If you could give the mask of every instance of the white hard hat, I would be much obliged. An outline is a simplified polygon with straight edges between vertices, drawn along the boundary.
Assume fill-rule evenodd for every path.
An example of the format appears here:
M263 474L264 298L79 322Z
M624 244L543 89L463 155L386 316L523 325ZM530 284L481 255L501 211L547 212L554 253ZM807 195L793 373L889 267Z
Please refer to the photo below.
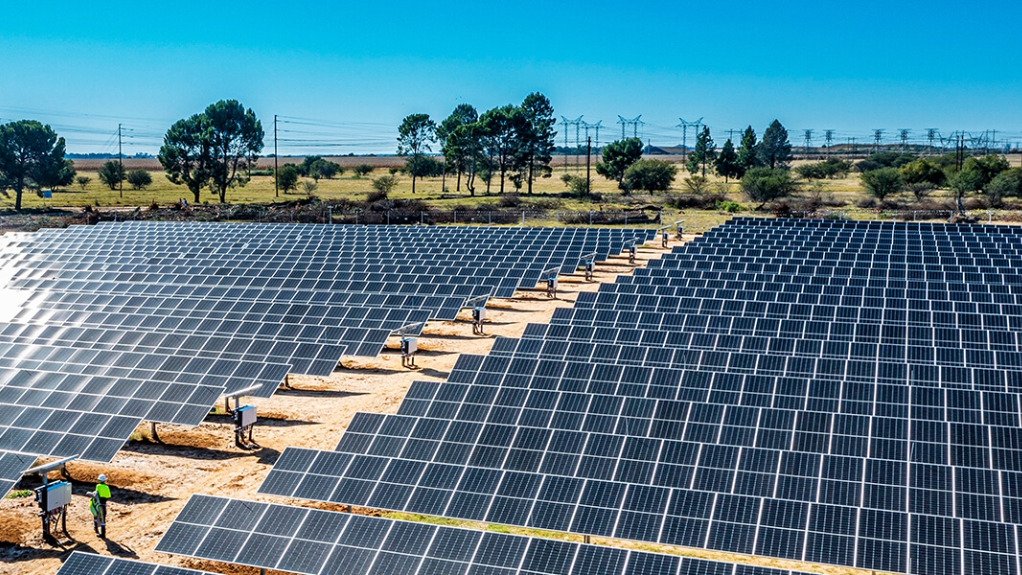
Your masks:
M107 480L107 476L104 474L100 474L98 478L98 481L101 483L105 483Z

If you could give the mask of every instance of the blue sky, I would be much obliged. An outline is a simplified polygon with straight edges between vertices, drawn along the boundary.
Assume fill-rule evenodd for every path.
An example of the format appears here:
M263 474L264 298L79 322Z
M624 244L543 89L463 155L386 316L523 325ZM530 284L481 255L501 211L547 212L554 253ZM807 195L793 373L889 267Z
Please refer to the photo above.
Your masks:
M621 135L616 117L643 115L645 138L662 145L680 142L679 118L705 118L720 143L726 130L752 124L759 131L777 116L800 142L803 129L836 129L838 138L869 138L876 127L892 135L907 127L919 138L932 126L945 131L998 129L999 135L1022 140L1021 2L875 2L515 2L476 2L236 3L179 1L169 4L134 2L8 2L0 26L0 120L31 117L49 122L66 136L73 151L110 151L117 122L126 125L126 151L154 151L168 124L220 98L236 98L254 109L269 129L273 114L306 119L285 126L294 147L309 145L331 153L392 151L395 126L405 114L423 111L441 119L458 103L469 102L481 109L519 100L532 90L547 93L559 115L603 121L602 141Z

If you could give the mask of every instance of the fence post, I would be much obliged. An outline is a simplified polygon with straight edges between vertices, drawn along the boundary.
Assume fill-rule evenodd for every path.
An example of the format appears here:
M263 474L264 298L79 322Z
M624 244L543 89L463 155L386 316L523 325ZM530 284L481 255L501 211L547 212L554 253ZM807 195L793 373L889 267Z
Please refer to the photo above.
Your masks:
M589 225L592 226L593 224L593 211L591 210L590 209L588 215Z
M453 223L456 224L457 224L457 210L455 209L451 211L453 211Z
M524 226L525 226L526 217L525 212L525 210L522 210L521 215L521 225Z

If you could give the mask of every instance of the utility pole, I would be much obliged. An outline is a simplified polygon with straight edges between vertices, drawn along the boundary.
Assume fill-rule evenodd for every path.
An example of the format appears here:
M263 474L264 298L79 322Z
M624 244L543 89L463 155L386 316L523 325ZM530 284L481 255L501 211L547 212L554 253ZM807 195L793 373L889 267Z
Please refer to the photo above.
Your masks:
M833 138L834 133L834 129L826 129L825 132L825 144L827 155L828 156L830 155Z
M884 130L882 129L874 129L874 153L879 153Z
M277 131L278 117L275 113L273 121L274 143L274 179L275 197L279 197L279 182L278 159L278 152Z
M928 147L927 154L929 155L934 153L934 142L937 136L938 129L934 128L927 128L927 135Z
M618 122L622 128L622 139L627 138L626 129L628 126L632 126L633 138L638 138L639 134L638 129L640 125L644 125L644 123L641 119L641 114L632 119L627 119L619 115L618 118L619 118Z
M809 152L812 142L813 129L804 129L804 155L805 159L809 159Z
M590 170L591 162L591 157L592 139L587 137L586 171L586 180L587 184L586 189L587 196L591 194L591 174Z
M902 151L904 152L907 150L910 131L909 129L901 129L899 132L899 136L900 138Z
M680 122L677 127L681 127L683 130L683 142L682 146L683 150L683 158L687 160L687 155L688 151L687 146L687 131L689 127L695 128L695 134L698 135L702 123L703 117L701 117L697 120L692 122L687 121L682 118L679 118Z
M123 160L122 135L122 124L118 123L118 153L119 175L119 194L122 199L123 197L123 183L125 175L124 171Z
M564 132L564 147L565 151L564 164L565 170L567 170L568 164L569 130L574 125L575 131L575 147L574 154L577 160L580 146L580 127L582 123L583 115L573 120L562 115L562 123L565 127Z

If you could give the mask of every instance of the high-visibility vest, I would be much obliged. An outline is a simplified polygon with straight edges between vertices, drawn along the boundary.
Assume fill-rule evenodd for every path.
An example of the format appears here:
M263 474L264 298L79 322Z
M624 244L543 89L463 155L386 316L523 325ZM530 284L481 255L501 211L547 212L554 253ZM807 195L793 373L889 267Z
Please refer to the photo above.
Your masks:
M106 500L111 498L111 492L109 486L103 483L96 484L96 492L98 496L101 500Z

